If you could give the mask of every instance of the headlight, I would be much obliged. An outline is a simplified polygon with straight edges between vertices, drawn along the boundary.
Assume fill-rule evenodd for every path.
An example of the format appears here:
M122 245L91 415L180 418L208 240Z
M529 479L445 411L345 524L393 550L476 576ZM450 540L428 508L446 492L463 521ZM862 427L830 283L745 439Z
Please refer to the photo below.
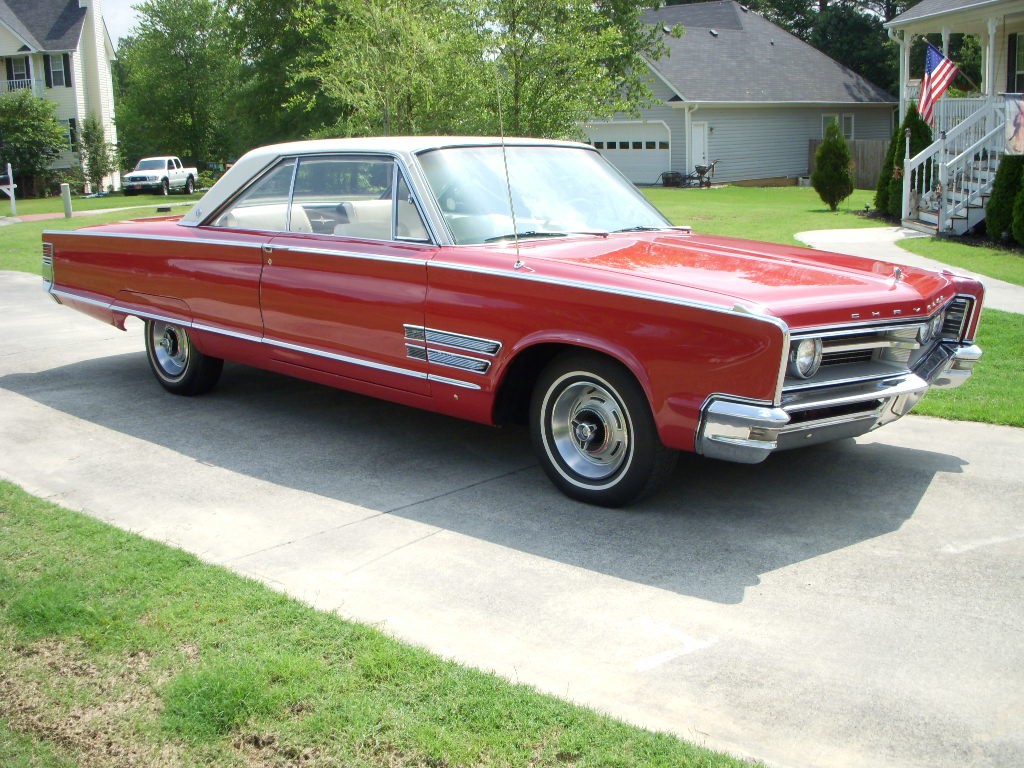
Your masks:
M804 379L810 378L817 373L822 361L822 342L820 338L804 339L795 342L790 346L788 369L790 375Z
M943 327L945 322L945 312L940 312L918 327L917 339L922 345L926 344L933 339L941 336Z
M931 327L931 334L933 338L941 338L943 327L945 323L945 312L940 312L934 316L929 323Z

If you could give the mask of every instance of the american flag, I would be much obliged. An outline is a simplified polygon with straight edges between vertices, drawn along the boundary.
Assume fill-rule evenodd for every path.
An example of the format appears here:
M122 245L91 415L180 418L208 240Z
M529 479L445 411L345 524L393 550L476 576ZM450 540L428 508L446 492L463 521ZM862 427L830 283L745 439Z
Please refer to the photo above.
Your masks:
M959 71L955 64L930 43L928 43L925 72L921 85L921 91L918 110L922 118L930 125L933 121L935 105L945 92Z

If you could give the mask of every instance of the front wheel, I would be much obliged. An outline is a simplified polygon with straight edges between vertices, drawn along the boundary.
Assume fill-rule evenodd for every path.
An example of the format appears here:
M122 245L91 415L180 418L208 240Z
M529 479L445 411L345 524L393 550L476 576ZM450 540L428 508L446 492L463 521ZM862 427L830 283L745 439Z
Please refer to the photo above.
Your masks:
M147 355L151 369L160 384L169 392L182 395L197 395L207 392L215 386L222 372L223 360L205 355L194 346L184 327L160 321L147 320L145 324L145 336Z
M169 180L165 178L161 181L160 190L160 194L164 196L169 196L170 192Z
M189 195L193 195L195 188L195 184L193 179L190 175L186 181L184 189L184 194Z
M590 353L571 353L556 358L542 373L535 386L531 404L530 428L534 449L546 474L563 493L577 500L608 507L622 506L654 492L667 477L675 464L676 454L661 443L643 390L629 371L611 359Z

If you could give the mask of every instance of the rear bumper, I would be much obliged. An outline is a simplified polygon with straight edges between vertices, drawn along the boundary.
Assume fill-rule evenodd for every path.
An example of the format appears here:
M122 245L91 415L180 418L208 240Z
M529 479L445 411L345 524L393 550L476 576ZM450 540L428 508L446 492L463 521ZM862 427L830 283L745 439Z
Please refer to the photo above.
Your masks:
M938 345L912 372L889 378L784 395L781 406L757 404L723 395L712 396L704 406L696 443L697 452L709 457L743 463L759 463L773 452L857 436L904 416L916 405L930 388L951 388L959 386L969 378L983 351L977 345Z

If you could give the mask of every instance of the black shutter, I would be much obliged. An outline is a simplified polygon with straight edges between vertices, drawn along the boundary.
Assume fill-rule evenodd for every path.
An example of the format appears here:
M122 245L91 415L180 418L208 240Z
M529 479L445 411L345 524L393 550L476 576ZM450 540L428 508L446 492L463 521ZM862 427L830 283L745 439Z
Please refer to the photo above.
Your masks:
M5 59L6 67L7 81L14 81L13 61L9 58Z
M63 62L65 86L69 88L73 86L71 72L71 58L69 53L63 53Z
M1016 78L1016 57L1017 41L1018 35L1014 33L1008 36L1007 74L1006 83L1006 92L1013 93L1019 92L1017 87Z
M43 60L44 73L46 88L53 88L52 79L52 75L50 65L50 56L45 54L44 53Z
M71 117L68 121L71 147L72 151L77 151L77 120Z

